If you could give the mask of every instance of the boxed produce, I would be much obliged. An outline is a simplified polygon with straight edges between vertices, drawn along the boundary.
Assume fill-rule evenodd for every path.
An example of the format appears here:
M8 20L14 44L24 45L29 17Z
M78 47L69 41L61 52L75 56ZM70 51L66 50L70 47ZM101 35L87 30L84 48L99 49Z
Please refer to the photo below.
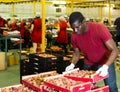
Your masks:
M52 46L50 47L51 51L56 52L62 52L64 50L60 47L56 46Z
M47 53L35 53L33 54L29 54L30 57L35 58L55 58L56 60L57 57L55 55Z
M44 86L45 84L44 89L45 91L43 92L86 92L90 90L91 88L91 82L85 82L81 80L80 82L80 80L78 81L67 78L62 75L58 75L54 76L48 77L44 79Z
M36 90L38 92L44 92L42 90L43 86L44 78L51 76L57 75L56 71L49 71L51 72L46 72L38 74L31 75L25 76L22 77L22 83L27 86L33 89L34 90Z
M56 59L57 57L51 54L43 53L39 53L41 54L35 54L38 55L40 57L47 58L51 58Z
M91 90L88 91L85 91L85 92L109 92L109 87L108 86L96 86L97 87L91 88ZM61 92L61 91L59 91L55 89L47 86L44 86L44 88L43 88L43 92ZM65 91L62 91L62 92L65 92ZM77 91L74 91L77 92ZM81 92L81 91L80 91ZM84 91L83 91L84 92Z
M73 56L73 54L68 54L70 55L66 55L67 57L72 58ZM80 55L80 59L84 59L84 55Z
M97 82L104 79L110 77L108 75L104 77L100 76L98 75L100 74L95 74L95 71L89 70L91 71L85 70L79 70L79 68L77 68L70 71L64 72L63 71L63 75L68 78L70 78L76 80L80 80L89 81L95 83L93 82Z
M16 84L18 85L14 85L1 88L0 92L38 92L26 86L21 84Z

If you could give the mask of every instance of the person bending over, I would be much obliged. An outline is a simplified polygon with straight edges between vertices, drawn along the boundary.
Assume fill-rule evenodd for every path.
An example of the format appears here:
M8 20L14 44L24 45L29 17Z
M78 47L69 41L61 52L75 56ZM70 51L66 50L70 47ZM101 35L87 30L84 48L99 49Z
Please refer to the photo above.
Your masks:
M118 50L115 43L112 38L112 36L107 28L104 24L95 22L86 22L85 18L82 13L78 12L72 12L69 18L69 22L73 30L74 30L72 34L71 39L74 50L73 56L70 65L66 67L66 71L68 71L74 68L76 63L78 62L80 56L80 52L83 52L84 54L84 64L83 69L88 70L95 70L97 74L99 74L101 76L107 76L105 75L109 74L109 77L104 80L105 85L109 85L109 91L112 92L118 92L118 90L116 82L116 74L115 70L114 61L118 54Z

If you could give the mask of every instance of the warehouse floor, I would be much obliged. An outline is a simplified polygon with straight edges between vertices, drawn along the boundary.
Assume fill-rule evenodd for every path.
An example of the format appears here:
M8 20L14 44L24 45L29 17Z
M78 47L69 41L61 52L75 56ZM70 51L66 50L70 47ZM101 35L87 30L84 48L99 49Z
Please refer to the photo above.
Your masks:
M9 67L5 70L0 71L0 87L9 86L15 84L19 84L20 82L20 70L19 65L15 65L10 67Z
M9 67L5 70L4 71L0 71L0 87L8 86L16 84L19 84L20 82L20 71L19 73L20 69L19 65L15 65L10 67ZM120 79L119 81L120 75L120 71L116 71L117 79L118 88L120 89ZM102 85L103 85L103 81L102 81L97 84Z

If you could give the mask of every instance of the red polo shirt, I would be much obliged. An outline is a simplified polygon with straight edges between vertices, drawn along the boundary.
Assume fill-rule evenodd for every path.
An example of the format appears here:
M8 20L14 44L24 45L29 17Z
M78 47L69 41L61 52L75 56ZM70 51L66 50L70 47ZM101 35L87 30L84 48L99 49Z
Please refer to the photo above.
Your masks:
M106 48L105 43L107 41L112 38L112 36L107 28L108 27L106 27L101 23L92 22L88 22L88 31L86 33L82 34L77 34L74 32L73 32L71 40L72 40L72 44L74 48L78 48L83 52L85 56L85 60L83 61L87 64L94 65L100 65L104 64L107 60L110 54L110 51Z

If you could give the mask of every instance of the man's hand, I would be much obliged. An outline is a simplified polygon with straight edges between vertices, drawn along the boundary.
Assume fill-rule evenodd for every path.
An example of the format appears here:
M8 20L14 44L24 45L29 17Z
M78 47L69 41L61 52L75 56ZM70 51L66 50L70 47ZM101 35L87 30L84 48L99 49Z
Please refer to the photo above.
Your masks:
M108 75L108 67L109 69L108 65L106 65L104 64L103 66L99 68L96 72L96 74L100 74L98 75L103 77L107 75Z
M65 71L69 71L73 69L74 69L75 66L72 62L70 65L66 67Z

